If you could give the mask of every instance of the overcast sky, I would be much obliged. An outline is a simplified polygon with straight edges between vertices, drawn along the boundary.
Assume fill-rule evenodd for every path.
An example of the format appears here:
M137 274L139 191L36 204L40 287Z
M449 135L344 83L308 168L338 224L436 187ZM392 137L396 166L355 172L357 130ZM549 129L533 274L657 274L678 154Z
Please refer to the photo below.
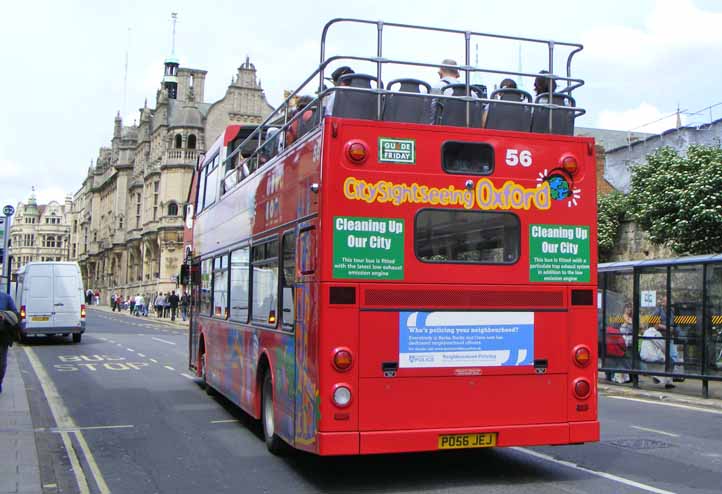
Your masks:
M248 55L256 67L268 100L274 106L281 102L283 89L296 87L318 65L320 29L332 17L353 17L582 43L586 49L576 56L572 74L585 80L587 85L575 94L578 105L589 111L576 125L624 130L660 131L674 126L675 117L641 127L675 112L678 106L690 113L721 102L722 4L719 0L525 1L504 2L483 0L425 1L270 1L116 1L95 0L33 1L4 3L0 23L0 91L4 103L0 116L0 205L26 200L35 185L39 202L59 200L77 191L100 147L109 145L115 113L121 110L125 124L132 124L146 98L153 107L165 60L171 49L170 12L178 12L176 54L182 66L208 70L205 99L210 102L222 97L236 69ZM389 33L388 56L436 63L449 56L463 62L463 39L452 42L432 36L405 38ZM504 65L509 70L538 71L547 63L544 53L516 45L485 44L479 41L479 66ZM333 30L329 43L330 53L375 53L375 30ZM682 118L686 124L710 120L710 110ZM432 70L415 74L431 82L437 77ZM712 109L712 118L722 118L722 105ZM481 81L491 88L499 81L485 76ZM128 54L127 91L124 82L126 50ZM530 80L520 82L530 91Z

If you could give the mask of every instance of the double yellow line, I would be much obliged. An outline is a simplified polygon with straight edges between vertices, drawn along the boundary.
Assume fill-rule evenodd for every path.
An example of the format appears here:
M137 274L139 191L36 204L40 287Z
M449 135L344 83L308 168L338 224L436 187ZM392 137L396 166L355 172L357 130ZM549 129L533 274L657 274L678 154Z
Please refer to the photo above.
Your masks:
M64 404L60 395L32 348L25 346L24 350L39 380L65 449L68 456L81 494L90 494L91 492L86 475L82 467L78 453L74 447L71 434L76 438L81 453L90 469L90 473L101 494L110 494L110 491L82 432L75 423Z

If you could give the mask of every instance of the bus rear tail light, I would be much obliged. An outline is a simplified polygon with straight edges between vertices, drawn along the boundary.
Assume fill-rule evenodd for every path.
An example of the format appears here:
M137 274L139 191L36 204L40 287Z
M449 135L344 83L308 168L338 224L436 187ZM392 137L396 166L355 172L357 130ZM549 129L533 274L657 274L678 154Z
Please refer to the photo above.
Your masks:
M340 348L335 351L333 358L333 365L335 369L341 372L348 371L352 367L353 361L353 357L351 351L345 348Z
M86 306L85 304L81 304L81 306L80 315L81 319L86 319Z
M26 307L25 305L21 305L20 312L20 319L21 321L26 319Z
M580 346L574 349L574 360L575 364L582 368L586 367L590 364L591 360L591 353L588 347L584 346Z
M365 162L368 156L368 152L367 147L363 142L358 140L354 140L346 144L346 154L348 158L352 163L357 164L361 164Z
M334 388L333 395L333 401L335 405L341 408L347 407L351 403L352 395L351 391L349 387L345 385L338 385Z
M268 320L268 324L275 324L276 322L276 315L275 310L271 310L269 313Z
M578 161L573 155L567 155L562 157L561 161L561 165L564 170L572 176L576 175L579 170L579 166Z
M591 392L591 385L589 381L583 378L581 378L574 381L573 387L574 389L574 393L577 398L582 400L586 399L590 396Z

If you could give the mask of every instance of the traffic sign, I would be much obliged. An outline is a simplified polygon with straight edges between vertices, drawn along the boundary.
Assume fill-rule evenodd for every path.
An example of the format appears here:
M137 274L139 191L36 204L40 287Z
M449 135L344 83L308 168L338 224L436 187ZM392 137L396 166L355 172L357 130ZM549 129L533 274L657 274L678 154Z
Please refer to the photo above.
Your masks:
M15 210L13 206L11 205L5 205L3 209L3 214L6 216L11 216L14 214Z

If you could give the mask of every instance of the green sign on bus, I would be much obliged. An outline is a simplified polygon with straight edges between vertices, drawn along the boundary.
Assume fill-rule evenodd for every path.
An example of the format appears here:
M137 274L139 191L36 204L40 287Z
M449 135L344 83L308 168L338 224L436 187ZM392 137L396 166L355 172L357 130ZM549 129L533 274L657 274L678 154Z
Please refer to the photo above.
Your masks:
M376 279L399 280L404 278L404 231L405 227L403 219L357 217L342 217L334 217L333 244L333 277L339 279Z

